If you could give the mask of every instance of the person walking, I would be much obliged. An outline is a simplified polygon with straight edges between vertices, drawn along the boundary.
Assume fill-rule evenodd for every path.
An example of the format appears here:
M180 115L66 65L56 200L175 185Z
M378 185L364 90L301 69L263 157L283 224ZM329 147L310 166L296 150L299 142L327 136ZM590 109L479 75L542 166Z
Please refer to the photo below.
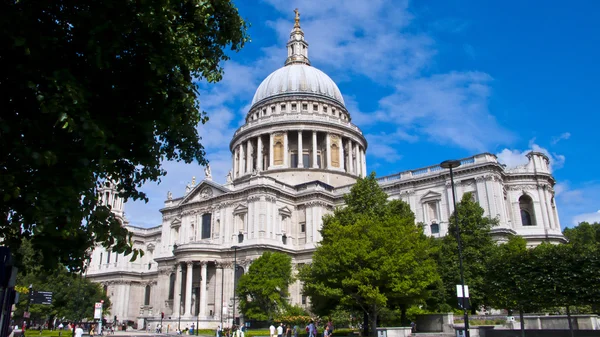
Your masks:
M83 330L80 325L77 325L75 329L75 337L82 337L83 335Z
M277 327L277 337L283 337L283 323L279 323L281 324Z
M276 337L276 329L273 324L274 323L272 323L269 328L270 334L271 337Z

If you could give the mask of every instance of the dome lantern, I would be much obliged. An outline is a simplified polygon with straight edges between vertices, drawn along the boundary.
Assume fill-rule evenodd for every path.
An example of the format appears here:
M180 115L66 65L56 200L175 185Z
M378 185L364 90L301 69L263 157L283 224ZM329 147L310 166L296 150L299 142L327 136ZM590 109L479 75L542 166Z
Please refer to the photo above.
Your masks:
M308 44L304 38L304 34L300 26L300 14L297 8L294 10L295 14L295 22L294 27L290 34L290 38L287 44L288 56L285 62L285 66L293 64L301 64L310 65L310 62L308 58Z

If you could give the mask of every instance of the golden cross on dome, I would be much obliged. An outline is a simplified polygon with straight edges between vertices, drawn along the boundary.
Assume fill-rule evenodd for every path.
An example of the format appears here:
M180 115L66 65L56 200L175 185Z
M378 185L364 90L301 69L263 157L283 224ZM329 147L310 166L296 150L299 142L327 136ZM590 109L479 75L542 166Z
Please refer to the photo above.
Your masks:
M295 15L295 23L294 27L299 28L300 26L299 22L300 18L300 14L298 9L297 7L294 11Z

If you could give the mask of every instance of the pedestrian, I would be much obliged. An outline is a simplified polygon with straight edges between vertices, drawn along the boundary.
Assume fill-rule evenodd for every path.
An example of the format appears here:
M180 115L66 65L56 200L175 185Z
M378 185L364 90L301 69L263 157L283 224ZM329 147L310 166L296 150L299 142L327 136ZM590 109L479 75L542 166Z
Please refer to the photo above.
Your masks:
M276 329L273 324L272 322L269 328L270 334L271 337L276 337Z
M277 327L277 337L283 337L283 323L279 323L281 324Z
M288 324L286 327L286 337L292 337L292 329L290 325Z
M221 327L219 324L216 332L216 337L221 337L222 332Z
M75 329L75 337L82 337L83 335L83 330L78 324Z
M299 334L298 330L299 328L297 324L295 324L293 328L293 331L292 332L294 337L298 337L298 332Z

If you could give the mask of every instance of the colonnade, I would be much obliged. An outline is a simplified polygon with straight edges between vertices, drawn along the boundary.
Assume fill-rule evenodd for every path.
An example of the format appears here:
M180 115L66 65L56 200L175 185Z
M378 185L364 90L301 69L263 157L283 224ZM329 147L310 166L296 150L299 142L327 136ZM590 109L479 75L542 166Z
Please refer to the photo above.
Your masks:
M173 303L173 316L180 316L188 318L193 316L197 316L202 319L206 318L207 300L208 295L207 286L207 281L208 275L207 268L208 263L205 261L188 261L181 263L176 263L174 271L175 275ZM195 299L199 302L199 308L198 312L193 313L192 300L192 294L194 289L193 284L193 266L200 263L200 270L199 299ZM184 285L183 280L183 273L184 267L186 271L185 276L185 288L181 289Z
M279 131L247 138L234 148L232 155L233 179L246 175L266 170L292 168L321 169L335 170L359 176L367 176L365 148L360 143L349 137L334 133L305 130L296 131ZM309 143L307 147L304 143ZM268 146L264 145L268 142Z

